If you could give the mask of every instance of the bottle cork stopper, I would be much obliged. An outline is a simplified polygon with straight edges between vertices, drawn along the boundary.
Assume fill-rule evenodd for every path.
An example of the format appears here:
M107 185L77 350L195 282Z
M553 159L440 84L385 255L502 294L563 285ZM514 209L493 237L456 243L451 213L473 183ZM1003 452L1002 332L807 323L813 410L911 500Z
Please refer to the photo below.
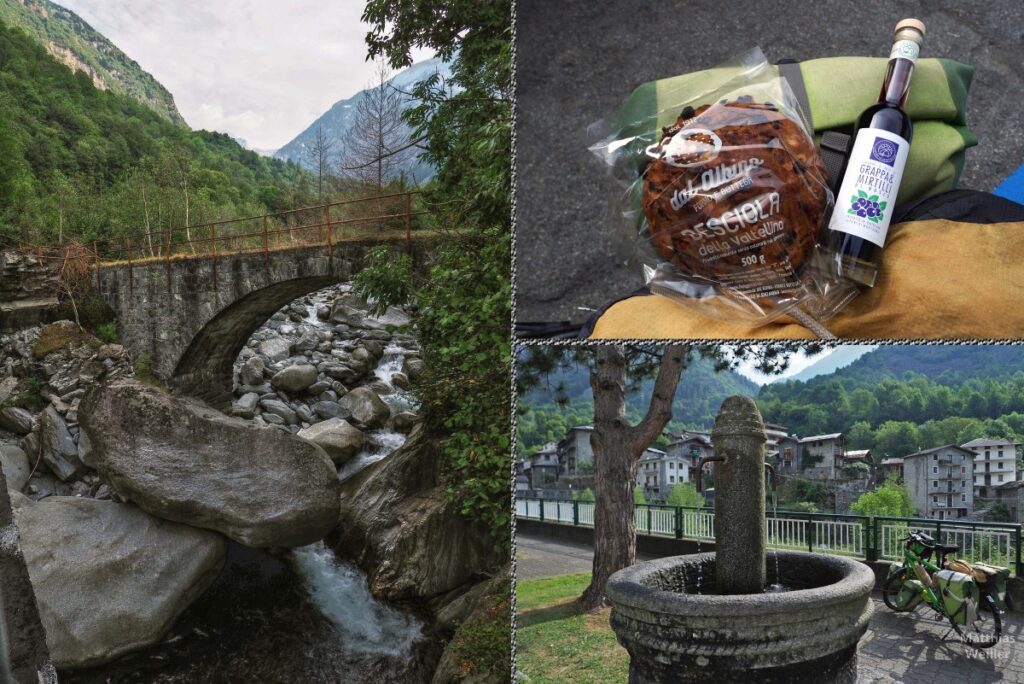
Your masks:
M911 18L907 18L900 21L896 26L894 33L898 32L902 29L907 28L916 29L923 37L925 34L925 26L923 22L917 19Z

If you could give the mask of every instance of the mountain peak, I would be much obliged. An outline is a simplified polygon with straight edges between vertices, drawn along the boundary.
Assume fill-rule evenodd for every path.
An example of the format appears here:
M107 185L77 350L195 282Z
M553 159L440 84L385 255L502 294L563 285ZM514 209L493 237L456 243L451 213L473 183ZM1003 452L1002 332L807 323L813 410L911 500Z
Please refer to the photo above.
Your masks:
M366 88L347 98L339 100L293 139L275 152L274 156L281 160L293 161L311 170L313 166L308 153L318 130L321 126L328 137L342 144L354 124L358 103L371 88ZM437 57L414 64L394 74L386 83L404 92L408 92L415 84L429 76L436 71L446 78L450 77L450 65ZM433 169L412 157L398 169L417 182L423 182L433 175Z
M0 0L0 22L21 29L43 47L56 59L74 71L80 71L89 76L96 88L126 95L146 105L168 120L180 125L186 125L170 92L136 62L74 12L47 0Z

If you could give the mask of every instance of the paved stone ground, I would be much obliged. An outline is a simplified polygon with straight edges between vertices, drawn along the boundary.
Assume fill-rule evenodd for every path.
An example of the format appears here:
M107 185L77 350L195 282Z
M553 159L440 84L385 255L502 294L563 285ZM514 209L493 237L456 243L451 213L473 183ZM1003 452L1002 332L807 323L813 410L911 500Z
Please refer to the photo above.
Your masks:
M1024 684L1024 615L1018 612L1004 615L1004 639L994 647L985 651L964 648L953 633L944 639L949 624L929 619L924 608L910 615L894 613L885 607L877 591L874 596L875 611L866 634L860 643L859 684L978 684L990 682L1009 682ZM519 534L517 538L517 578L522 580L591 571L592 549L587 545L575 544Z
M608 203L622 191L589 151L588 125L613 114L626 96L642 82L717 65L758 44L770 60L845 55L886 56L892 30L898 20L911 15L926 21L928 32L921 54L955 59L976 66L970 94L968 120L980 143L969 152L960 187L990 190L1024 161L1024 72L1019 65L1024 40L1024 7L1019 0L964 1L960 0L822 0L812 3L777 0L674 0L604 3L587 0L519 0L517 7L517 320L524 321L586 320L593 309L642 285L640 269L629 262L633 238L612 219Z

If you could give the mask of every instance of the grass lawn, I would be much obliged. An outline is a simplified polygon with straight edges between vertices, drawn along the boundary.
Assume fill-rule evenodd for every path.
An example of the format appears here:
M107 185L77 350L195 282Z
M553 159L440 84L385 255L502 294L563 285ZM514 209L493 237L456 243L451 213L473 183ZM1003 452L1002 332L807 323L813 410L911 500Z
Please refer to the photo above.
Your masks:
M584 573L517 582L517 669L529 677L528 682L550 684L569 682L584 684L628 681L628 653L618 644L609 624L609 608L592 613L583 612L577 599L590 582L590 573Z

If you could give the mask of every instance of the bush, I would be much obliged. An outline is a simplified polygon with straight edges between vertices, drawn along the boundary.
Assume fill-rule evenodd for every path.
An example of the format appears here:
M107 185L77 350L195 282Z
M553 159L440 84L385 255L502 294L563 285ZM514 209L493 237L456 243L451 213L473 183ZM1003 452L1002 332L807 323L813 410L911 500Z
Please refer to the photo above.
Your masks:
M701 507L705 505L705 500L703 496L697 492L695 486L691 483L680 483L672 486L666 499L666 504L676 506Z
M648 504L643 488L639 485L637 485L634 490L634 500L636 504Z
M119 342L117 325L115 321L101 324L95 329L95 336L102 341L109 344L115 344Z
M353 281L357 291L369 305L369 312L374 315L381 315L391 306L403 306L411 302L414 294L414 281L415 275L411 257L403 252L387 247L380 246L373 249L369 255L369 265L354 276Z
M587 488L581 492L579 491L573 491L573 499L578 501L591 502L595 502L595 497L593 492L591 488Z
M912 499L905 486L894 477L890 477L885 483L874 490L861 495L850 507L858 515L873 516L913 517L915 513L915 507Z

